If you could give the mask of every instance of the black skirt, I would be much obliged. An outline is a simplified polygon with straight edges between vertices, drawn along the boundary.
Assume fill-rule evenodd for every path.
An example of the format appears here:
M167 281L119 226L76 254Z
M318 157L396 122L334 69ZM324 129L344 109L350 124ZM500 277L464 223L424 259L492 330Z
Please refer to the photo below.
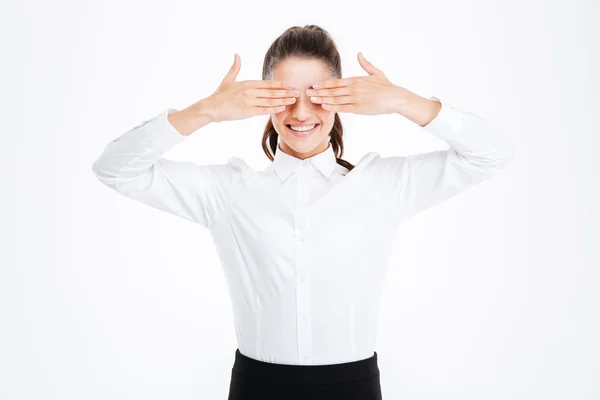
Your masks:
M379 371L376 351L371 358L346 363L322 365L293 365L269 363L250 358L242 354L236 349L230 384L228 400L343 400L382 400Z

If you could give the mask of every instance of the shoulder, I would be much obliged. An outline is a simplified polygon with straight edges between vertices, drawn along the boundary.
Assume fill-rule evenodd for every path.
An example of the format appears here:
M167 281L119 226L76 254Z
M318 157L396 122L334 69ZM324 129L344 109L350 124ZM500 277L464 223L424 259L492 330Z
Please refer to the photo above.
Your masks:
M246 161L238 157L231 157L227 160L227 164L232 168L239 172L247 172L248 170L252 170L252 168L248 165Z
M366 166L372 164L375 159L380 158L381 158L378 152L370 152L365 154L359 159L359 160L356 165L358 168L359 164L361 166Z
M398 157L383 157L377 152L369 152L362 156L355 166L353 170L361 171L361 174L365 174L377 176L381 173L391 169L395 169L398 162Z
M227 166L231 169L232 173L238 176L238 179L247 180L252 180L258 177L263 173L257 171L251 166L243 159L239 157L235 157L230 157L227 161Z
M364 155L356 165L352 172L357 169L356 174L367 180L369 182L375 183L380 181L385 183L395 179L395 178L399 173L401 164L404 157L400 156L387 156L383 157L377 152L371 152Z
M363 155L351 170L344 166L336 162L336 170L339 174L343 176L347 176L364 175L364 173L368 171L368 166L372 163L375 158L379 156L379 153L375 152L370 152Z

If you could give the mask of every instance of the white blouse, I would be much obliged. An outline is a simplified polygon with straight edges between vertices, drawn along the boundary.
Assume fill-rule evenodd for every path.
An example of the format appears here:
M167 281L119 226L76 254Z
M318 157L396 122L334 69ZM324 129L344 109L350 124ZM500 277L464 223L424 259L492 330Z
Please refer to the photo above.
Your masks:
M161 157L165 152L186 139L168 122L167 115L178 110L169 108L111 141L93 164L93 172L102 183L125 196L194 222L209 229L220 258L232 304L237 344L241 353L254 359L281 364L314 365L350 362L368 358L374 355L381 293L392 243L399 224L411 216L459 193L493 175L511 162L515 150L513 141L490 122L442 102L441 111L424 129L449 143L449 149L406 156L381 157L376 151L365 154L350 172L337 163L331 146L325 151L302 161L278 149L274 161L265 170L255 171L239 158L231 156L226 164L199 165L191 162L174 161Z

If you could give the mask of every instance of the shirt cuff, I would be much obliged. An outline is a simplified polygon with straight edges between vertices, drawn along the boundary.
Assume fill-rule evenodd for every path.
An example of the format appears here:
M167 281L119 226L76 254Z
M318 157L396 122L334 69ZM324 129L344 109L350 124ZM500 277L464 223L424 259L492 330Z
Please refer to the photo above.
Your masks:
M505 165L507 161L511 159L514 152L514 141L504 133L500 127L491 121L484 119L473 113L466 111L435 98L429 98L439 101L442 105L438 114L424 129L446 142L451 147L459 153L474 160L485 160L485 162Z
M442 136L450 132L459 132L461 128L463 117L463 112L455 107L442 101L435 96L431 96L429 99L437 101L441 103L441 108L436 117L426 125L423 127L436 136Z
M166 127L165 125L166 130L170 132L170 133L174 133L184 138L186 138L189 136L183 135L178 131L176 129L169 121L167 117L171 114L180 111L174 108L167 108L160 114L162 121L162 122L166 123Z
M159 114L144 124L143 128L147 136L145 141L152 143L154 147L162 149L169 149L189 137L184 135L180 134L168 120L167 116L179 110L172 108L165 109Z

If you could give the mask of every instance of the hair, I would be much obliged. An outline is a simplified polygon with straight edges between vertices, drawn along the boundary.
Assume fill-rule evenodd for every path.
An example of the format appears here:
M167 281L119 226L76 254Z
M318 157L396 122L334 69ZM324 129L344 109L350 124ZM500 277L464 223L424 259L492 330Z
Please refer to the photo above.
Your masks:
M326 64L334 79L341 79L342 74L340 54L333 39L327 31L316 25L307 25L303 27L295 26L288 29L273 42L267 52L264 59L262 75L262 80L273 80L273 69L280 63L289 57L321 60ZM329 134L331 144L337 163L345 167L350 171L354 168L353 164L341 158L344 150L343 139L343 127L339 114L335 113L333 126ZM269 118L262 137L262 148L269 159L273 162L275 153L278 149L278 134L273 126L271 118Z

